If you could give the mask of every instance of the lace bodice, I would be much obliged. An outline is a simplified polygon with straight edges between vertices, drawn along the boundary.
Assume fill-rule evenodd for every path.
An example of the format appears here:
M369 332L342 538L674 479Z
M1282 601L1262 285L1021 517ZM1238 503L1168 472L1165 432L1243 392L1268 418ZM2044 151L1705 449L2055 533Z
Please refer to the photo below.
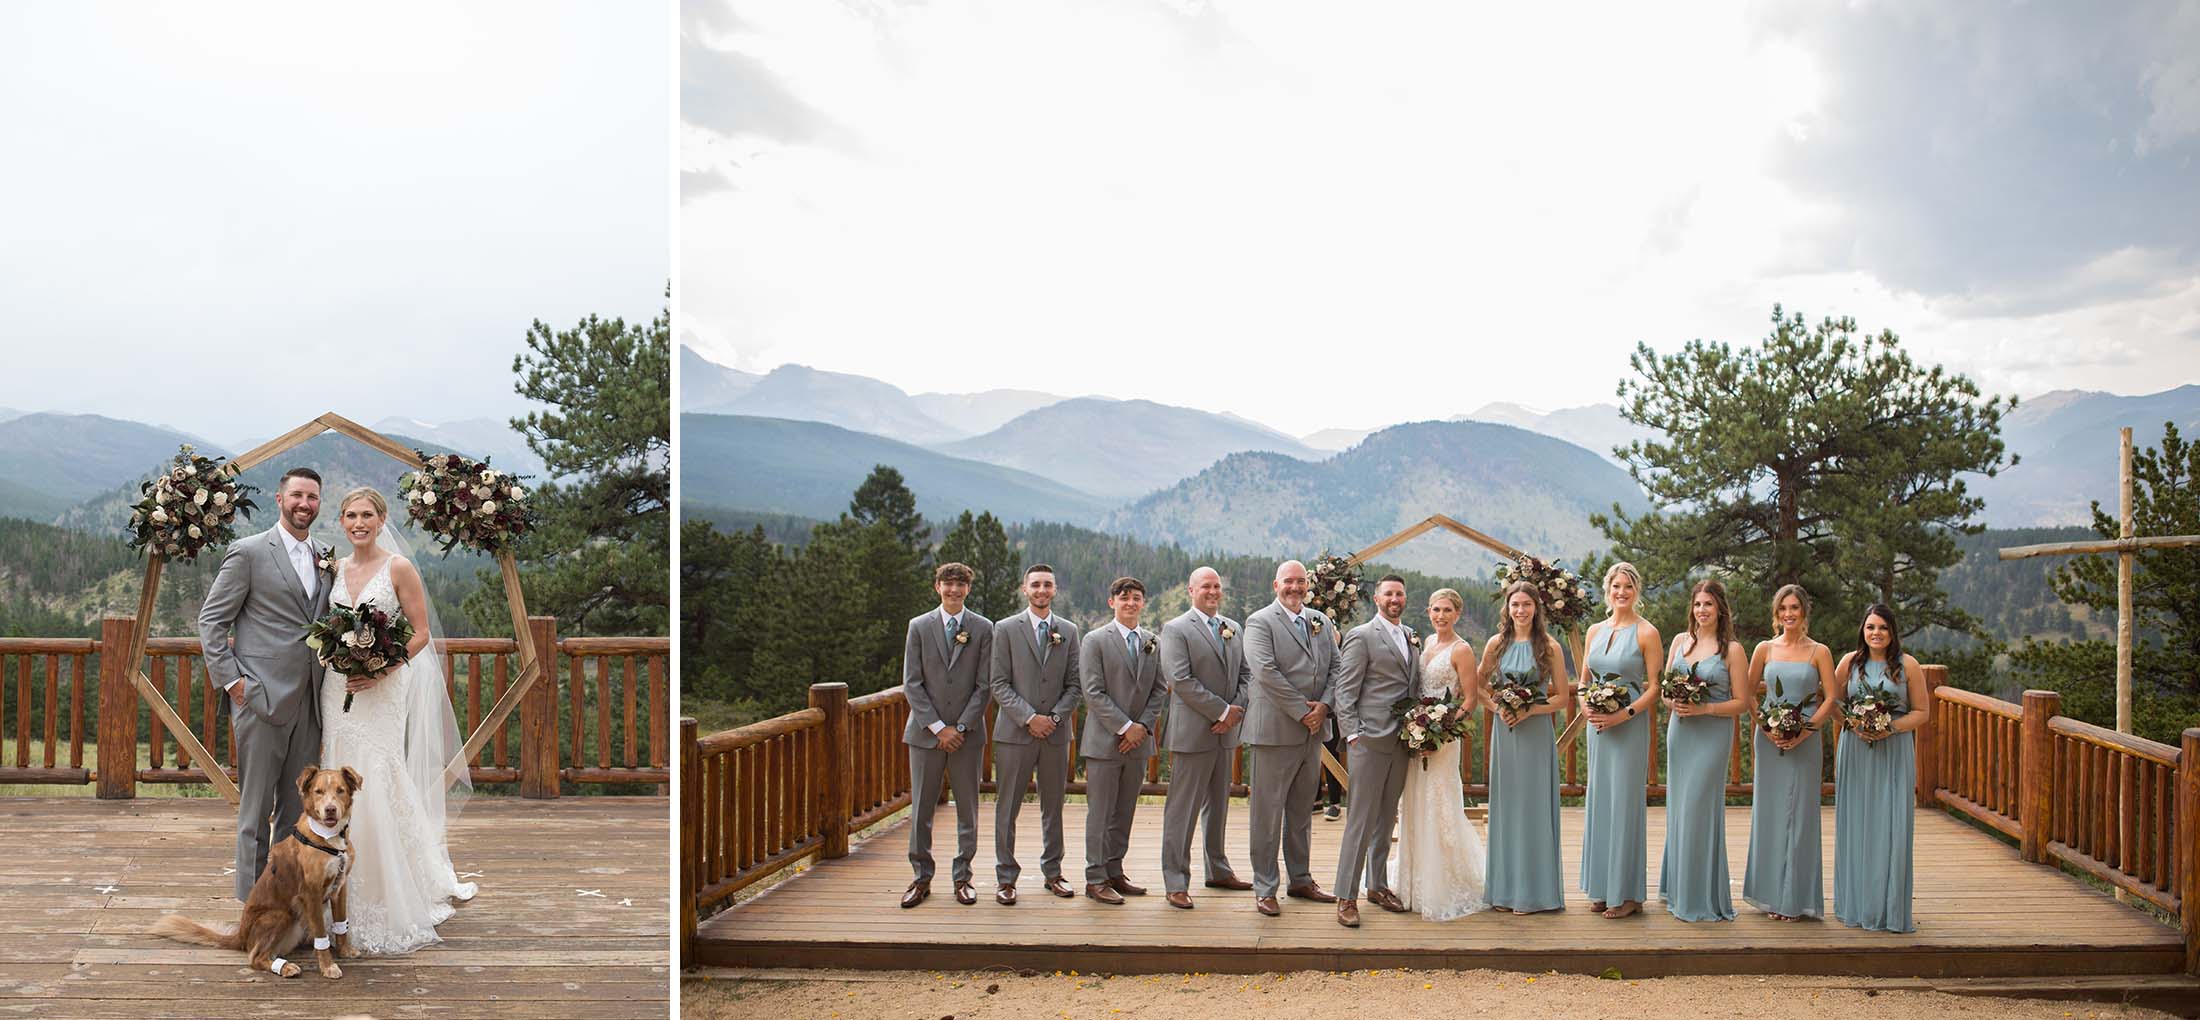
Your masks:
M349 592L348 568L338 569L331 590L331 603L355 606L370 603L392 615L401 610L391 577L391 567L395 560L394 556L385 558L380 568L369 578L358 596L354 597Z
M1457 687L1458 676L1451 658L1451 651L1458 642L1456 641L1432 648L1422 665L1420 689L1418 693L1422 696L1441 696Z

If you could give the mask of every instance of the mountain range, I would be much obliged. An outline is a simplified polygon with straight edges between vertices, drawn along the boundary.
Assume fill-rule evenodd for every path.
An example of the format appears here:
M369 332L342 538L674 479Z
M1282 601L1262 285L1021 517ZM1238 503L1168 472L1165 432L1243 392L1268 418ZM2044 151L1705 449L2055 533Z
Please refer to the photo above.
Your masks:
M2025 399L2002 420L2002 437L2008 449L2021 457L2020 463L1991 478L1970 478L1970 491L1986 500L1983 521L1994 527L2037 527L2090 523L2089 503L2096 499L2113 515L2118 504L2118 429L2132 426L2135 451L2160 446L2164 422L2174 422L2182 435L2191 440L2200 429L2200 385L2188 385L2152 394L2129 397L2097 391L2060 390Z
M939 452L1028 471L1113 500L1129 500L1176 483L1228 455L1244 451L1268 451L1307 461L1327 456L1290 437L1244 419L1140 400L1119 401L1096 396L1062 400L1025 413L985 435L937 446Z

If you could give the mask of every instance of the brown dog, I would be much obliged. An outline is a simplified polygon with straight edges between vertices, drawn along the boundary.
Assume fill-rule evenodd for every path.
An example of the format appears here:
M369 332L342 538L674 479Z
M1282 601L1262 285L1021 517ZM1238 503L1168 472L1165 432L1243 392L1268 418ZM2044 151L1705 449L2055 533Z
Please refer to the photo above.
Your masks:
M331 955L331 932L336 956L349 956L345 885L352 866L347 834L353 799L363 779L352 767L330 770L307 766L297 780L305 807L294 828L294 838L277 842L243 909L242 919L233 931L221 931L177 914L164 915L150 928L151 933L197 944L248 952L250 968L293 978L302 972L298 966L283 960L279 954L296 949L308 934L313 938L320 974L329 979L343 976Z

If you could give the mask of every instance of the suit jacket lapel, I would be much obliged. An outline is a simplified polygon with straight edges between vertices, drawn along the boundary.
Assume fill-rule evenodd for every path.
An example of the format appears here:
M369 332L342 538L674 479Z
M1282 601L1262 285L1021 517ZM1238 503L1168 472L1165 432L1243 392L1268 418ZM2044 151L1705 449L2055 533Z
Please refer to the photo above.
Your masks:
M940 612L936 610L930 614L926 626L920 626L920 639L940 660L944 671L952 668L955 655L953 649L946 644L943 619Z
M1043 665L1043 658L1037 645L1034 630L1035 624L1027 611L1012 616L1006 623L1018 634L1015 639L1031 658L1035 672Z
M1309 657L1313 657L1313 649L1310 643L1313 637L1311 625L1307 625L1307 636L1301 639L1299 626L1292 622L1294 615L1277 603L1274 608L1281 619L1285 631L1290 634L1299 646Z
M1227 667L1227 658L1224 648L1218 643L1216 632L1195 615L1190 617L1190 621L1195 629L1199 631L1205 640L1205 644L1220 664ZM1219 621L1220 617L1214 617Z
M287 548L278 527L268 532L269 547L274 558L277 571L285 580L289 589L307 615L312 616L313 594L307 592L298 577L287 552Z

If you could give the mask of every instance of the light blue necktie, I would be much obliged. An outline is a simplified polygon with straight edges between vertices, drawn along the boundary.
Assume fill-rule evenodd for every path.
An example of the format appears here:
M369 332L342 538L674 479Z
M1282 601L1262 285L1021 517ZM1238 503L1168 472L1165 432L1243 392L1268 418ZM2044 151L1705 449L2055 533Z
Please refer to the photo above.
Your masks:
M950 660L956 657L957 649L955 642L955 637L959 630L959 616L946 616L945 632L948 654Z
M1127 650L1134 671L1138 667L1139 650L1137 642L1137 636L1135 631L1125 631L1125 638Z
M1220 632L1221 626L1219 618L1210 617L1207 621L1214 639L1219 646L1221 642Z
M1298 638L1303 642L1308 641L1308 636L1307 623L1303 616L1294 614L1292 617L1293 622L1297 631Z

